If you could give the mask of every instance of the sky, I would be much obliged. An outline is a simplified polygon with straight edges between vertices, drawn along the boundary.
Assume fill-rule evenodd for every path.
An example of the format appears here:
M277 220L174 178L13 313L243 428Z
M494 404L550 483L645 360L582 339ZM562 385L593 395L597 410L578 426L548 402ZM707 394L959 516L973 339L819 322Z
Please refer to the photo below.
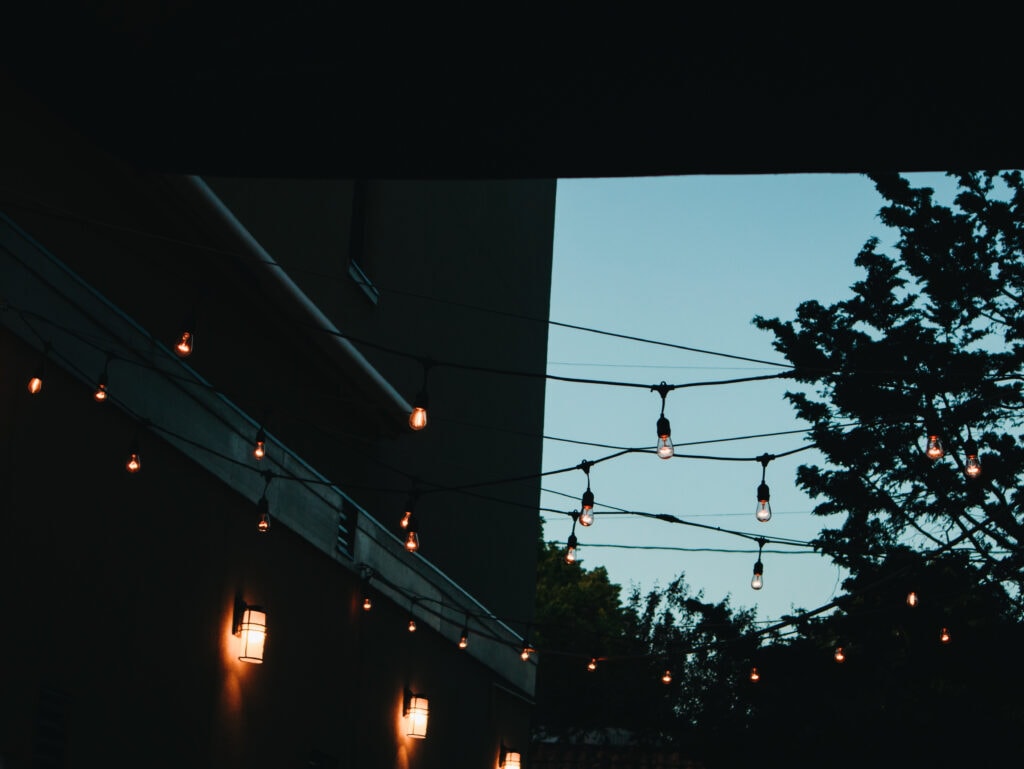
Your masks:
M771 362L786 362L772 347L772 336L751 324L756 315L792 320L800 302L813 298L825 304L847 298L860 273L853 261L868 237L877 236L889 252L897 237L877 219L882 200L867 177L849 174L750 175L559 180L557 187L550 320ZM825 526L838 526L842 519L812 516L813 502L794 485L797 466L819 459L813 448L770 462L766 470L773 516L766 524L754 518L762 467L753 457L786 452L808 445L801 434L688 446L692 442L804 429L783 394L794 382L763 381L675 390L667 396L665 414L670 420L677 454L700 454L744 460L660 459L650 454L631 454L596 464L589 470L596 515L593 526L576 528L583 567L603 566L624 592L664 587L682 572L691 591L715 602L728 598L733 609L754 608L762 621L825 604L841 593L844 574L829 560L801 549L767 545L763 554L764 588L756 592L749 586L758 544L733 535L629 515L611 514L605 506L675 516L695 523L763 536L809 541ZM606 457L615 450L549 439L560 438L626 447L653 446L661 396L649 389L547 381L543 470L551 471ZM657 385L761 376L783 370L772 366L677 350L551 326L548 343L549 375ZM541 507L566 512L577 510L587 479L580 469L543 478ZM573 521L560 513L543 513L545 540L566 541ZM912 174L913 183L949 189L949 183L940 174Z

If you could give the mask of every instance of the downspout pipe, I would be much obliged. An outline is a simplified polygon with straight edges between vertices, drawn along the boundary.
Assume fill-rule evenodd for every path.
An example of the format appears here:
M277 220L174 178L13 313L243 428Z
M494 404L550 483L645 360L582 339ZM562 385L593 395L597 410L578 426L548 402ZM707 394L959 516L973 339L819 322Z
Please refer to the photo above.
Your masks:
M398 420L404 422L413 408L385 377L379 373L353 344L343 337L334 324L291 278L200 177L191 175L181 178L188 189L240 243L242 255L258 268L257 273L270 290L275 290L294 306L303 321L325 330L319 340L329 354L353 375L360 385L376 395L382 406Z

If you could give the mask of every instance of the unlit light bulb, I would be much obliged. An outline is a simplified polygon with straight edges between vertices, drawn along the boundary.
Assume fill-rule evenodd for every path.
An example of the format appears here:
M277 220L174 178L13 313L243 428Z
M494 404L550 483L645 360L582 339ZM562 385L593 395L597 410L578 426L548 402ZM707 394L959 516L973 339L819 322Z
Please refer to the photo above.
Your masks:
M134 448L130 453L130 454L125 466L127 471L132 474L138 473L141 468L141 460L139 452Z

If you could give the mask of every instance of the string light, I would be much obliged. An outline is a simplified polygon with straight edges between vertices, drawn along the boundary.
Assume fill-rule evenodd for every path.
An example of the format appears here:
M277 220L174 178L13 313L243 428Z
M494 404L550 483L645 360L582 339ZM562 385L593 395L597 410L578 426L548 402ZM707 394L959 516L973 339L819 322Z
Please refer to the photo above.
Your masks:
M131 474L135 474L139 472L141 468L141 458L137 433L132 442L130 448L129 455L125 465L127 472Z
M965 461L964 472L968 478L976 478L980 476L982 471L981 463L978 458L978 449L977 444L968 430L968 438L964 444Z
M468 646L469 631L467 626L464 626L461 632L459 641L457 646L461 649L466 649Z
M266 434L263 426L261 426L258 431L256 436L253 451L253 455L258 462L266 457Z
M413 633L417 631L417 625L415 619L410 618L408 622L408 627L407 625L408 632Z
M752 667L749 676L750 681L755 683L759 681L761 677L757 667Z
M427 385L427 378L431 365L431 361L423 361L423 384L414 401L413 408L410 414L408 422L411 429L415 431L419 431L425 428L428 420L427 415L428 400Z
M29 380L27 386L28 392L33 395L39 394L42 389L47 357L50 347L48 343L44 345L44 349L39 362L32 376Z
M369 596L365 596L363 600L362 606L363 610L369 612L372 608L372 601Z
M585 472L587 480L587 487L582 496L581 501L581 509L579 515L579 523L586 528L594 523L594 514L593 510L595 498L590 486L590 469L593 463L585 460L581 462L580 468Z
M404 514L400 522L400 527L403 529L408 529L410 521L412 518L417 499L417 493L411 492L406 501Z
M566 563L573 564L577 561L577 547L578 541L576 536L573 532L568 538L567 547L565 558Z
M760 590L763 586L763 564L761 558L763 548L767 541L763 538L758 538L757 540L759 547L758 558L754 565L753 576L751 582L751 587L755 590Z
M532 643L527 638L523 644L520 655L522 661L528 661L532 655L536 652L536 650Z
M913 608L917 606L919 602L918 594L913 590L908 593L906 599L906 603L909 607Z
M940 642L944 644L950 643L951 637L947 627L942 627L940 634Z
M259 512L257 524L257 529L259 533L268 533L271 527L271 519L269 507L269 501L267 497L267 491L273 476L269 471L265 475L265 483L262 495L258 503L258 508Z
M933 462L944 457L945 451L938 434L929 430L925 452L926 457Z
M173 348L175 353L181 358L187 358L193 353L195 341L195 312L182 323L182 330L176 340Z
M769 521L772 515L770 503L770 491L768 486L765 481L766 468L771 460L775 458L774 456L766 453L757 458L762 464L762 477L761 482L757 488L757 505L755 516L758 521L764 523Z
M587 665L587 670L591 672L595 671L597 667L597 658L592 657Z
M420 540L418 532L418 523L415 515L409 515L408 519L405 523L405 527L407 532L405 543L406 550L411 553L418 551L420 544Z
M842 647L840 646L835 649L834 655L834 659L837 663L841 663L845 661L846 657Z
M666 669L660 678L662 682L667 685L671 683L672 679L672 674L670 669Z
M93 397L96 402L103 403L107 401L109 396L108 387L108 376L109 356L103 370L98 378L96 389L94 390Z
M658 438L657 449L657 455L662 459L671 459L674 455L674 448L671 439L671 428L669 420L664 416L665 403L667 395L674 387L666 384L663 380L659 385L652 387L652 391L656 391L660 394L661 400L661 412L656 424L656 430Z

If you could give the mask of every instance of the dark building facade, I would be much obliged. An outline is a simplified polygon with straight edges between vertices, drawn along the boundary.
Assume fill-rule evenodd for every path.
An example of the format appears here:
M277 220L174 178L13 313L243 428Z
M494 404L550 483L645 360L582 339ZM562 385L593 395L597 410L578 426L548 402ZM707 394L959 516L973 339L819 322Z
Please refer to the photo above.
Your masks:
M555 181L359 181L170 177L146 173L112 158L6 83L0 237L0 432L6 439L0 502L4 624L0 753L3 766L497 766L502 747L527 753L535 666L518 653L532 617L540 482L489 483L539 473ZM429 395L429 425L422 432L409 429L408 412L424 386ZM399 521L411 496L421 547L408 553ZM429 702L426 739L409 736L419 699ZM174 352L175 340L190 327L195 349L184 359ZM263 649L259 665L239 660L246 639ZM139 471L125 469L130 452L139 453ZM257 437L266 440L263 460L252 454ZM42 388L32 394L27 382L38 373ZM270 531L257 529L263 512L269 513ZM101 381L108 397L93 399Z

